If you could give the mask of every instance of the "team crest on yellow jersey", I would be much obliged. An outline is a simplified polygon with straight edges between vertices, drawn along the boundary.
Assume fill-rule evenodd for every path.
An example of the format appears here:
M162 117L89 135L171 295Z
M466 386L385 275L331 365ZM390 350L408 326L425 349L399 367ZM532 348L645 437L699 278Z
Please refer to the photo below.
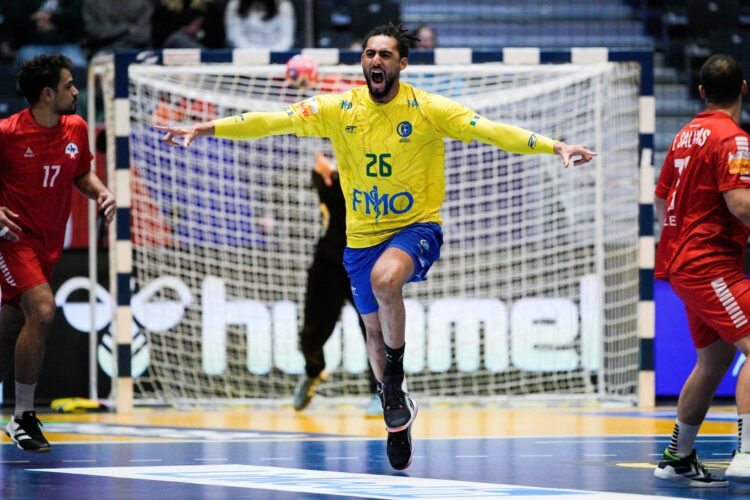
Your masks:
M398 134L401 138L399 142L410 142L409 136L411 135L413 128L410 122L404 121L397 125L397 130L396 128Z

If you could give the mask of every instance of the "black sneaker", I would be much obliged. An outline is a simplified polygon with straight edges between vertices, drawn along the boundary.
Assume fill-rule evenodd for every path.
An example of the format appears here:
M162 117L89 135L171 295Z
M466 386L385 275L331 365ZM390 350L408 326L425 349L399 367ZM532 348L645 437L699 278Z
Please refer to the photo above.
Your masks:
M706 488L728 487L728 481L724 478L713 475L702 463L697 457L696 449L693 449L690 455L686 457L680 457L673 454L667 448L664 453L654 473L655 477L693 487Z
M411 437L411 426L408 426L406 429L398 432L388 432L387 443L387 456L392 467L396 470L403 470L409 467L411 463L413 451L413 443Z
M411 399L406 391L406 381L404 380L400 387L394 384L382 384L382 389L378 389L383 405L383 412L386 428L389 433L396 433L404 430L411 426L417 414L417 404Z
M52 448L44 436L40 428L41 423L36 416L35 411L24 411L21 419L11 418L6 427L5 432L8 436L17 446L20 450L35 452L47 452Z

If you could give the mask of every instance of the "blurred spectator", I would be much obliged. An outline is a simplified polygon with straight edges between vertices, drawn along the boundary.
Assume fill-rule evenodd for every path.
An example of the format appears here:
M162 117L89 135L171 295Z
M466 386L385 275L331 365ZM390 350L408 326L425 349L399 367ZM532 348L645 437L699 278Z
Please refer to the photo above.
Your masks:
M225 26L229 45L236 48L268 48L272 50L287 50L293 47L296 27L296 18L293 4L288 0L282 0L278 3L274 0L230 0L225 11Z
M424 49L434 49L437 45L437 34L434 28L425 24L421 24L412 31L412 35L418 39L413 42L413 48Z
M67 56L75 67L85 67L87 63L86 57L81 49L77 44L79 40L79 28L82 24L81 7L81 0L15 0L5 2L5 21L9 28L13 47L17 50L15 58L15 65L18 69L22 63L42 54L58 53Z
M154 47L164 47L168 38L172 38L169 47L176 48L202 48L204 17L208 8L208 0L152 0L154 4L152 20L152 42Z
M149 46L151 39L151 18L153 9L151 0L83 0L83 17L85 30L91 52L106 51L112 51L120 49L137 49Z
M164 43L164 48L195 48L202 49L206 46L201 42L204 32L203 30L204 16L197 14L190 20L186 24L168 36Z

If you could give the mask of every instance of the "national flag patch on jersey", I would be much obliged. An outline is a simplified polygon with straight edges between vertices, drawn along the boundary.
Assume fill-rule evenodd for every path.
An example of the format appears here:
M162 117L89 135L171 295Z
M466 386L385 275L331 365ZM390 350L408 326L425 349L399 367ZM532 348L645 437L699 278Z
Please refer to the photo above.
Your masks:
M735 139L738 151L750 151L750 150L747 137L741 136L736 136Z
M300 103L299 106L301 110L304 117L308 117L312 114L316 114L319 110L316 98L310 98Z
M65 153L69 158L73 160L78 156L79 152L79 150L76 144L72 142L70 142L65 148Z
M750 151L739 151L736 153L730 153L728 159L727 163L730 174L750 175Z

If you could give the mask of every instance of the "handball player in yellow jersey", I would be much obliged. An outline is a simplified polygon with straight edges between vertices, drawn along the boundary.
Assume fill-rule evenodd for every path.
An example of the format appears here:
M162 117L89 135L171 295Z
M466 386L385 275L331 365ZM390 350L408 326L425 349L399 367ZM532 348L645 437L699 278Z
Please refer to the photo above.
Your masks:
M487 120L466 107L444 97L426 92L399 81L401 71L407 67L409 46L414 39L401 25L388 24L374 28L364 39L361 64L367 84L339 94L318 95L278 112L253 112L187 127L157 127L166 132L162 140L170 144L188 147L193 140L203 135L240 140L283 134L330 138L337 159L340 179L346 203L347 246L344 256L344 264L349 275L355 304L366 326L368 357L378 382L387 431L387 455L393 468L400 470L410 466L413 449L410 431L417 413L417 406L407 393L403 367L405 343L405 312L402 291L404 283L423 280L432 263L437 260L442 240L440 211L445 191L444 166L444 136L468 142L477 140L517 154L558 154L566 168L574 155L576 166L590 161L597 154L582 146L568 145L521 128Z

